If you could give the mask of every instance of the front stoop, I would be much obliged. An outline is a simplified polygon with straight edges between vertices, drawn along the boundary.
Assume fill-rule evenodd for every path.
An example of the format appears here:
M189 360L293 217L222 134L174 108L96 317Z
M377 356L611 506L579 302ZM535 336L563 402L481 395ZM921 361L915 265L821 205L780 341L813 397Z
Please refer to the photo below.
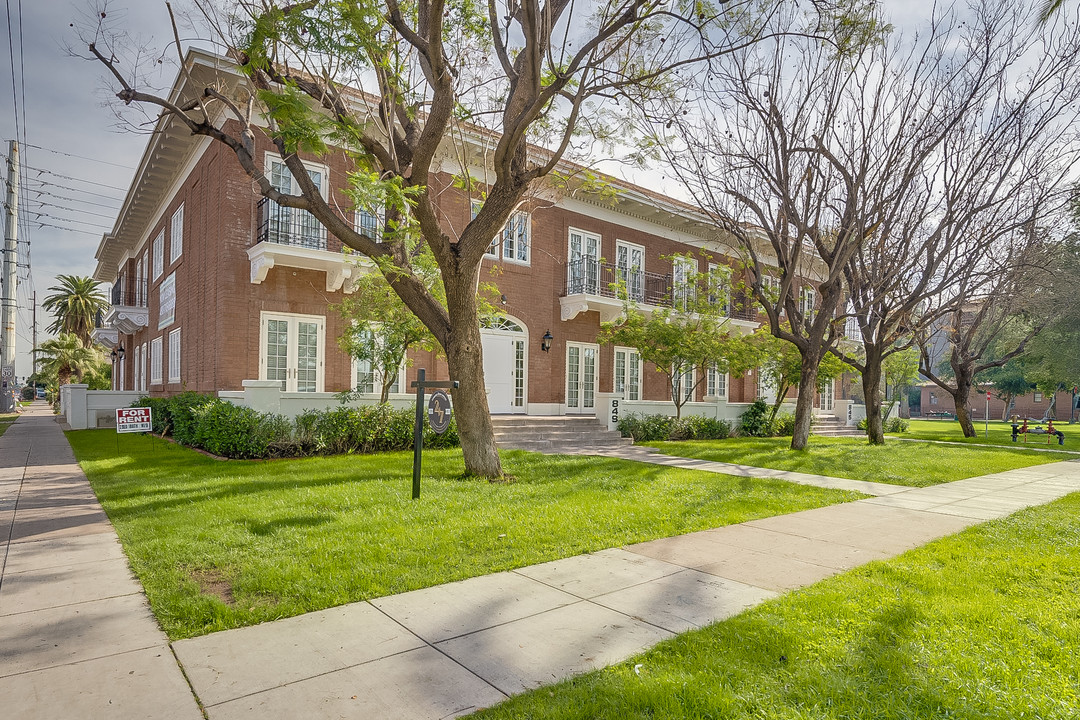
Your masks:
M547 453L570 454L590 454L600 450L607 450L632 445L631 438L623 438L619 432L608 430L600 425L597 419L591 416L492 416L496 443L503 449L516 449Z
M848 426L846 422L835 416L821 415L815 415L811 431L813 434L824 437L860 437L865 435L864 431L860 430L854 425Z

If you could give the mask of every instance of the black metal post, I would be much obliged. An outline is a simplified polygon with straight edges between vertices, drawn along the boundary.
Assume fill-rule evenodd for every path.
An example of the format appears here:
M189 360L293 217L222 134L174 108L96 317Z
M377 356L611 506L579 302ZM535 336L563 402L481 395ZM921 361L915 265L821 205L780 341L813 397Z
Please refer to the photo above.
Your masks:
M425 388L424 383L426 373L424 368L417 370L416 395L416 413L414 429L414 453L412 499L420 499L420 487L421 465L423 433L424 405Z

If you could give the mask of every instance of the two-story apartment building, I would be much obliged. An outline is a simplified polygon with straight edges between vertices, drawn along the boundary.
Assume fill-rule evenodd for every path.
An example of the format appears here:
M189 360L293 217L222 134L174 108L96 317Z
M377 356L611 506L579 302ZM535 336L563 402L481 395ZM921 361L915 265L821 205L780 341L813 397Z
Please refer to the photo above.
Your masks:
M373 372L339 349L338 338L346 328L338 313L328 309L364 282L367 270L307 213L277 206L261 197L229 149L163 118L147 145L112 232L105 235L97 252L96 279L113 284L112 306L98 339L117 349L114 388L168 394L189 390L212 393L241 391L245 380L277 381L286 393L331 393L359 387L378 395ZM707 272L709 262L735 264L734 251L692 206L612 179L618 195L581 193L530 199L493 243L481 277L497 285L504 316L483 330L483 352L489 406L492 413L595 414L597 393L617 393L631 401L670 401L666 377L642 363L635 349L599 346L600 323L619 316L623 304L611 287L618 279L643 307L670 302L672 288L689 269L671 255L695 252L699 272ZM343 191L350 165L342 152L304 158L307 169L324 194L358 227L380 222L375 214L355 211ZM761 392L756 374L733 378L710 372L695 400L737 406L751 401ZM189 75L181 75L171 93L177 98L191 92L185 82L216 77L223 88L244 82L223 58L192 50L187 59ZM435 178L444 227L450 233L468 223L478 201L453 185L451 169ZM293 181L267 137L254 139L263 170L280 189L289 190ZM445 364L427 352L414 354L398 388L405 391L417 368L426 368L429 376L446 376ZM731 327L748 332L758 325L758 315L747 303L727 298ZM832 391L821 399L830 410Z

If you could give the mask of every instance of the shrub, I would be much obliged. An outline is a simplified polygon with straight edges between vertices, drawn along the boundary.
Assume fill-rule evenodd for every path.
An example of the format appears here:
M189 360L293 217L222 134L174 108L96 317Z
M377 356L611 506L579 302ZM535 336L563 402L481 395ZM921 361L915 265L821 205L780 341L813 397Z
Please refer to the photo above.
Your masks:
M265 420L273 415L260 413L253 409L218 400L195 407L194 414L198 418L194 444L216 455L232 458L260 458L269 456L269 435L267 430L271 423Z
M667 440L671 434L674 418L666 415L656 414L650 415L634 413L630 413L621 417L618 424L618 428L623 437L630 437L635 442L645 442Z
M20 398L24 401L31 401L35 399L36 391L35 386L24 386L21 391Z
M886 421L884 425L884 431L891 433L905 433L909 427L909 421L898 416L894 416Z
M793 413L781 412L772 420L771 433L774 436L793 436L795 425L795 416Z
M197 445L196 438L198 427L198 420L212 404L224 402L213 396L187 391L171 397L167 401L167 421L170 425L169 432L178 443L186 445Z
M770 409L764 400L758 399L750 404L740 417L740 435L755 437L766 437L770 435L772 430L768 416Z
M169 398L155 398L144 396L136 400L130 407L146 407L151 409L152 432L163 436L168 432L171 427L171 421L168 406Z
M673 440L690 440L725 439L731 435L731 426L728 422L712 418L697 416L687 416L675 421L670 429L668 439Z

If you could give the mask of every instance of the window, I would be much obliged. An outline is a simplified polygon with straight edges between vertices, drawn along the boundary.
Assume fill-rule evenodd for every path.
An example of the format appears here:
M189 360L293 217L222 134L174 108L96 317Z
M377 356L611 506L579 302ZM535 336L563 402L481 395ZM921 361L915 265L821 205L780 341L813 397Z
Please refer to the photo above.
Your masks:
M144 302L144 270L142 261L140 258L136 264L136 295L135 299L137 307L142 307Z
M147 343L142 343L141 347L140 362L140 368L141 384L139 389L144 392L148 390L149 382L148 370L149 352Z
M616 347L614 353L615 369L614 390L615 394L622 394L625 400L641 400L641 392L642 362L638 352L634 349Z
M622 284L629 299L638 302L643 302L645 298L644 267L644 250L643 246L620 241L616 241L616 267L618 279Z
M367 208L360 208L356 210L355 217L356 230L363 235L380 242L382 238L382 229L384 221L382 213L373 211Z
M601 239L599 235L585 232L570 228L569 234L567 294L599 294L599 259L601 247Z
M764 368L759 368L757 378L757 397L764 400L768 403L772 403L776 400L777 388L773 380L769 377Z
M708 269L709 299L709 305L719 305L723 308L722 314L727 316L730 312L730 294L727 282L727 276L723 269L719 265L709 262Z
M673 373L672 384L672 400L674 401L679 397L683 398L683 402L690 401L693 396L695 388L695 371L693 366L688 366L682 373L678 373L676 368L673 368Z
M503 259L528 265L530 257L530 217L528 213L521 211L512 213L502 231L503 243Z
M374 363L369 359L353 359L355 383L354 388L361 393L381 394L384 381L384 376L380 368L376 367L379 363ZM360 341L366 345L373 356L377 348L382 345L382 340L378 334L369 330L361 330L360 335ZM406 365L404 357L389 385L388 392L392 394L401 392L401 383L405 373Z
M1041 403L1043 400L1043 393L1037 391L1033 393L1033 401L1036 403Z
M727 397L727 373L719 371L716 366L710 366L708 370L707 379L707 388L706 395L713 397Z
M169 244L170 251L169 256L169 262L171 263L177 260L182 252L183 240L184 206L182 203L173 215L171 220Z
M814 289L810 287L804 287L800 290L799 305L799 310L808 321L813 321L815 313L815 304L816 294Z
M133 378L134 385L132 389L136 391L142 391L142 365L141 361L142 355L142 351L141 347L137 346L134 348L133 369L134 369Z
M151 385L158 385L162 384L162 337L160 336L151 340L150 381Z
M673 261L673 291L676 308L685 311L694 296L694 289L691 285L694 279L694 274L697 270L696 262L687 258L675 257Z
M326 249L325 230L312 214L305 210L280 206L273 202L267 202L267 240L275 243L301 246L316 249ZM280 160L268 155L267 158L270 169L269 178L272 186L280 192L292 195L300 195L301 191L288 167ZM313 184L325 196L325 169L320 167L312 168L308 167L307 172Z
M149 250L143 256L144 277L143 275L143 285L140 291L142 299L143 297L144 306L148 304L150 276L151 271L149 255Z
M164 260L164 250L165 234L163 228L153 241L153 279L156 280L163 274Z
M175 329L169 333L168 374L168 379L170 383L178 383L181 381L180 374L180 329Z
M930 398L930 404L933 405L937 404L938 400L934 392L930 392L929 396Z
M485 253L485 257L495 258L499 258L500 242L501 237L497 236L491 240L492 241ZM471 200L471 219L475 219L481 210L483 203L479 200Z

